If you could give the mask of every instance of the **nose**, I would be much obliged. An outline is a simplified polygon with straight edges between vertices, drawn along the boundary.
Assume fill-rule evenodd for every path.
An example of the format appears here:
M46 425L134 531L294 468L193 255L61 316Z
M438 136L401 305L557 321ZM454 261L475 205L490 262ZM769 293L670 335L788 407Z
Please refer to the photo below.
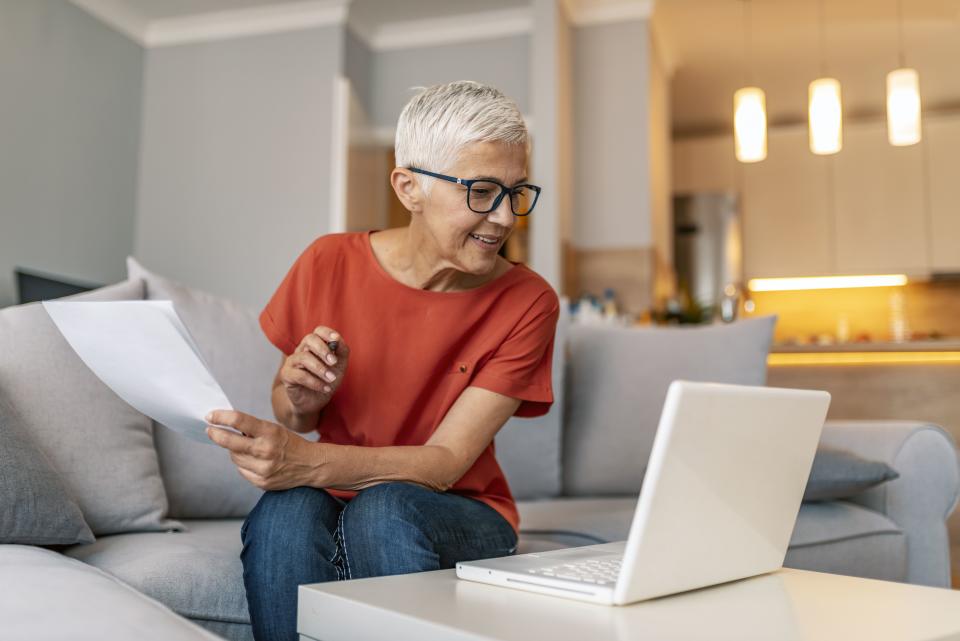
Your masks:
M487 214L487 220L508 229L513 227L515 222L515 218L512 212L509 195L505 194L497 208Z

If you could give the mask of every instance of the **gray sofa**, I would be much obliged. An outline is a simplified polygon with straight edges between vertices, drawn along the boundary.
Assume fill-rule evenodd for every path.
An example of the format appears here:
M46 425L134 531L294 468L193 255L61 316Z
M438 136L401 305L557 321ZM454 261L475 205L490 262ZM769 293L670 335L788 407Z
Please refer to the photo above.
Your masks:
M17 581L0 580L0 618L17 639L80 638L251 639L239 557L241 519L259 496L236 472L222 450L189 442L161 426L146 424L153 442L143 443L142 417L128 417L124 434L140 430L124 451L113 452L114 441L95 434L121 408L82 367L36 307L0 310L0 402L0 429L14 420L26 426L78 505L97 540L50 549L16 544L0 545L0 573L15 573ZM763 385L773 318L699 329L620 329L571 326L564 314L559 327L554 366L555 404L549 415L533 419L512 419L497 438L497 454L518 499L521 516L520 553L623 539L627 533L667 384L676 378ZM943 587L950 585L946 519L957 503L960 481L954 442L940 427L917 422L842 421L825 424L822 441L893 466L900 478L841 500L802 504L785 561L786 566ZM79 297L88 300L141 298L172 299L218 380L238 408L269 419L268 385L279 362L278 352L261 337L253 312L157 276L130 261L130 281ZM30 422L30 387L16 383L36 374L30 367L3 359L25 359L29 348L58 363L59 386L85 389L70 423L57 425L56 411ZM113 463L86 460L103 456L138 463L106 471ZM73 438L73 453L94 442L82 455L65 456L63 441ZM4 331L20 333L3 352ZM96 423L83 423L89 413L98 416Z

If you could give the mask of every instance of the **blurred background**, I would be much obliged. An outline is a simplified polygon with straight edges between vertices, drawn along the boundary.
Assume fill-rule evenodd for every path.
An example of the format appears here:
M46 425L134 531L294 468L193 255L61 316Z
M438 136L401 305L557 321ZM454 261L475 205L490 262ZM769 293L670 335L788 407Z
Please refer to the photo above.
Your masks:
M300 252L320 234L406 225L408 218L388 187L395 121L414 87L464 78L494 84L516 100L532 131L531 178L545 189L533 216L521 220L504 253L512 260L527 263L573 301L578 321L626 324L727 322L757 314L779 315L768 380L773 385L827 389L834 395L830 418L901 418L934 420L960 436L960 48L960 0L194 0L0 0L0 307L123 280L126 255L171 278L260 309Z

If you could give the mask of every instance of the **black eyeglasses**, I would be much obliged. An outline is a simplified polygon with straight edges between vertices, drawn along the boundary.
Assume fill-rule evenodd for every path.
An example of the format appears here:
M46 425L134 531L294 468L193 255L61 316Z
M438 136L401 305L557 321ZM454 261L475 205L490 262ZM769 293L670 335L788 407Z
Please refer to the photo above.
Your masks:
M516 216L525 216L531 213L539 197L541 190L539 186L525 184L509 187L497 181L489 179L463 179L436 173L413 167L409 167L410 171L450 182L467 187L467 205L470 210L479 214L487 214L497 209L506 195L510 196L510 204L512 213Z

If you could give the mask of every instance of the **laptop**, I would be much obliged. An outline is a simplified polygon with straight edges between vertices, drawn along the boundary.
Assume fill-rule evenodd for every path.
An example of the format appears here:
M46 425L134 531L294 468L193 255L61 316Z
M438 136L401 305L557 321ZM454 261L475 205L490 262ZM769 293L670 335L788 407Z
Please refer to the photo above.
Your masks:
M669 387L627 541L458 563L455 572L462 579L602 604L623 605L772 572L782 567L829 405L828 392L765 387L674 381Z

